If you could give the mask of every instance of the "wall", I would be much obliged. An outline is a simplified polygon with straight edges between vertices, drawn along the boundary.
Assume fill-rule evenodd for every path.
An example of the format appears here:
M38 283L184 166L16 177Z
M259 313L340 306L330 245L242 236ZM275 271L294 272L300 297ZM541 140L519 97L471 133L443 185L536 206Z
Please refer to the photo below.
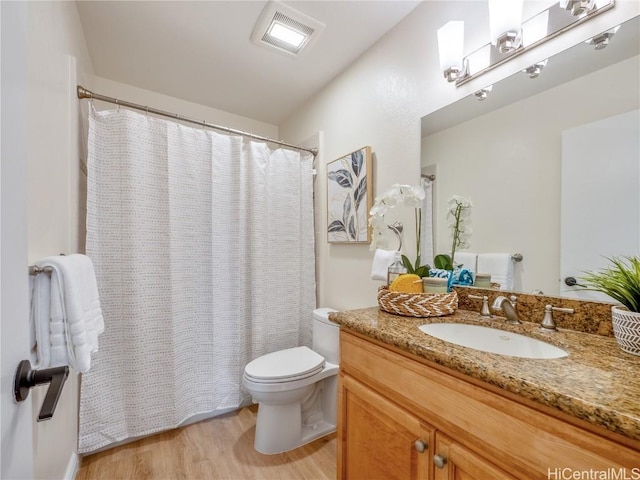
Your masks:
M0 411L1 442L0 459L0 479L33 479L32 404L31 396L21 403L15 402L12 381L19 362L29 357L29 333L26 326L28 315L28 294L25 264L27 231L25 222L26 210L26 141L28 137L26 109L27 97L26 81L27 75L26 50L27 8L23 2L0 2L0 46L2 62L0 86L0 153L2 160L0 164L0 242L1 246L0 265L0 308L1 312L0 347L1 386Z
M369 279L373 254L366 245L329 245L326 241L326 163L364 145L371 145L374 155L374 191L377 196L396 183L418 184L420 171L420 120L422 116L524 68L538 56L550 56L587 37L637 15L640 7L637 2L623 0L613 9L535 49L535 57L527 53L458 88L446 83L440 75L436 37L437 29L451 19L465 20L465 52L488 42L488 14L485 2L463 1L452 2L438 1L423 2L408 16L359 59L283 123L280 127L281 137L293 142L308 138L320 130L323 134L321 153L317 160L319 179L316 190L316 208L319 213L316 236L319 279L318 300L320 305L343 309L376 305L375 294L379 283Z
M124 84L100 77L95 77L93 90L97 93L125 100L145 106L149 106L172 113L177 113L183 116L199 120L205 120L209 123L231 128L250 132L271 138L278 138L278 127L270 124L226 112L143 89ZM95 101L98 110L116 108L116 105ZM185 122L185 126L200 127Z
M566 129L639 108L640 63L638 56L619 63L424 138L423 149L425 164L438 163L438 201L441 206L454 194L470 196L474 203L472 214L473 232L471 252L521 252L526 260L518 265L515 289L528 291L539 289L548 294L559 295L560 261L560 200L561 132ZM438 228L437 244L440 252L446 249L450 241L446 228ZM437 225L446 225L444 208L437 211Z
M28 261L31 265L44 256L81 251L79 192L80 180L78 138L78 103L75 97L74 85L77 78L86 81L92 77L92 68L75 4L71 2L28 2L28 83L28 129L30 136L27 148L27 195ZM76 467L78 375L73 371L66 382L53 419L45 422L33 423L34 465L34 478L71 478ZM32 388L34 419L38 415L47 387Z

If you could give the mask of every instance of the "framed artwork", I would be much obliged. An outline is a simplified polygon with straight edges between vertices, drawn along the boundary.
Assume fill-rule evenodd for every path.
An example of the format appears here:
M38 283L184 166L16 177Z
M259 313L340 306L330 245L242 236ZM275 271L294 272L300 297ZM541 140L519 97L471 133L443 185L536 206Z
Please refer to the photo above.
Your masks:
M368 225L368 215L372 206L373 194L371 155L371 147L365 146L360 149L335 160L327 164L327 239L329 243L369 243L371 239L371 230Z

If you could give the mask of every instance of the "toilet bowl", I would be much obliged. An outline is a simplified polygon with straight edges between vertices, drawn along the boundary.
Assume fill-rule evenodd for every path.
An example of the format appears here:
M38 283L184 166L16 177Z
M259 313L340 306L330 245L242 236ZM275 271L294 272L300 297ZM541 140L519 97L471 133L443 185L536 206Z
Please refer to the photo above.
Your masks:
M313 318L312 349L305 346L291 348L267 354L253 360L245 368L242 383L258 405L254 446L257 451L264 454L275 454L294 449L332 432L336 430L337 414L337 375L339 368L339 326L328 319L329 313L336 310L325 308L313 310Z

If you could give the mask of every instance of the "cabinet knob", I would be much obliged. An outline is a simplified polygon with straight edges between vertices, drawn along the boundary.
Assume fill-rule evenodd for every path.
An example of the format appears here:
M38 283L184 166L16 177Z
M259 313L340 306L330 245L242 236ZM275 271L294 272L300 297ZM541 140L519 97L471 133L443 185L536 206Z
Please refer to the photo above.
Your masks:
M433 460L436 467L440 469L444 468L444 467L447 462L447 458L442 455L436 454L438 455L434 455Z
M423 453L427 447L428 445L427 443L420 439L419 439L414 442L414 447L419 453Z

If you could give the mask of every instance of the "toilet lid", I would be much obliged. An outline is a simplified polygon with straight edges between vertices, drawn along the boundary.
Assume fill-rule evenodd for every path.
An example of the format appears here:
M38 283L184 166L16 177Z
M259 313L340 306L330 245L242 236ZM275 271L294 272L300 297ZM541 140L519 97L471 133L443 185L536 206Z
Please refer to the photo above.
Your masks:
M260 382L297 380L313 375L319 372L324 368L325 360L322 356L307 347L303 346L278 351L264 355L250 362L245 368L245 375Z

